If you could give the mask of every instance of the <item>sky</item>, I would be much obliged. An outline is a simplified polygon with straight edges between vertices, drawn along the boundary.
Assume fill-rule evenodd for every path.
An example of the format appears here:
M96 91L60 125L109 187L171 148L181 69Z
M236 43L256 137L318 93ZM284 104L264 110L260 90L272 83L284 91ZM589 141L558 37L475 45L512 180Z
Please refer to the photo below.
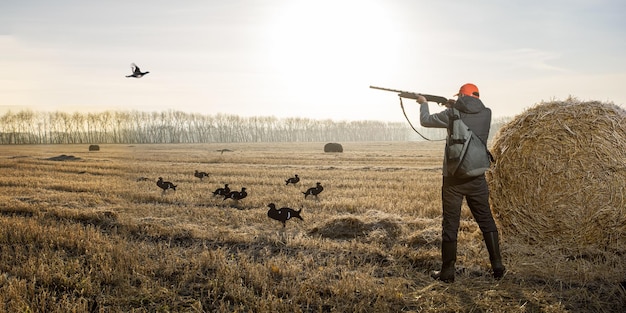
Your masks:
M194 0L168 1L2 0L0 4L0 113L23 110L44 111L97 112L108 110L164 111L173 110L211 115L232 114L248 117L256 116L295 117L354 121L373 120L396 122L404 120L397 95L391 92L369 89L370 85L453 98L461 85L470 82L478 86L484 103L493 110L493 117L512 117L542 101L563 100L571 96L583 101L594 100L625 106L626 58L626 0L509 0L440 1L404 0ZM140 79L128 78L131 62L150 73ZM412 100L405 100L408 114L417 119L418 105ZM440 109L435 103L430 105L433 113Z

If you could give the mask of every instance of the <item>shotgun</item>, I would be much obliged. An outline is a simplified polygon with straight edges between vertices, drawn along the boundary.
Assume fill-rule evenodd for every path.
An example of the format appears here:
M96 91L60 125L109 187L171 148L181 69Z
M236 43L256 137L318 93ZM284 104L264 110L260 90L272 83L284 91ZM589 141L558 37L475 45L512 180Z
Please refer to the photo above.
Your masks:
M386 91L389 91L398 93L398 97L405 98L417 100L417 97L420 95L426 98L427 101L431 102L435 102L439 104L440 105L444 105L447 103L448 99L444 97L440 96L424 94L404 91L400 90L385 88L373 86L370 86L370 88L375 89Z

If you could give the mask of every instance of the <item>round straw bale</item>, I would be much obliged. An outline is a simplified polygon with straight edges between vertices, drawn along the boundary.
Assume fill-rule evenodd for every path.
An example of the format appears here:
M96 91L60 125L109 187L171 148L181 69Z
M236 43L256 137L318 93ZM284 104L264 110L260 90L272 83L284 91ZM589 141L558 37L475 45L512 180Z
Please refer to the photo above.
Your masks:
M527 110L502 127L495 136L491 150L497 162L486 175L489 182L492 208L500 224L501 231L508 236L531 242L551 243L571 247L588 245L609 246L626 239L626 111L611 103L583 102L571 97L564 101L542 102Z
M326 143L324 147L324 152L343 152L343 148L341 144L337 143Z

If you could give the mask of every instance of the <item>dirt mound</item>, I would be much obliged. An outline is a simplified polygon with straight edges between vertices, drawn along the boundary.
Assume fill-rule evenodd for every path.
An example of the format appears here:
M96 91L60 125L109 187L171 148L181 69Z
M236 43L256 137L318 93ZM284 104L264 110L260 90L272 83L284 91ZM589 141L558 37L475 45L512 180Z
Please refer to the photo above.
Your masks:
M74 161L81 160L81 158L80 157L76 157L72 155L67 155L63 154L58 156L48 158L45 160L56 161Z
M312 235L318 235L326 238L340 240L347 240L356 239L363 242L377 242L387 244L393 243L402 234L402 228L398 222L391 218L387 218L377 219L367 222L355 217L342 217L330 220L321 226L316 227L309 232Z

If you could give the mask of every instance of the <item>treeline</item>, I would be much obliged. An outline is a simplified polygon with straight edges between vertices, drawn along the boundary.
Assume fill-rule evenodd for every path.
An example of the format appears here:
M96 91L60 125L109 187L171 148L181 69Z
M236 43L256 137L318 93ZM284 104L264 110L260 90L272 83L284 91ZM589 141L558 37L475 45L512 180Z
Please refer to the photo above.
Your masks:
M206 115L176 111L150 112L130 111L108 111L97 113L37 112L24 110L14 113L9 111L0 117L0 144L97 144L118 143L122 144L163 143L258 142L278 142L369 141L403 141L420 139L406 123L373 121L346 121L318 120L303 118L247 117L226 114ZM420 129L421 133L432 138L443 138L446 130L438 129Z

